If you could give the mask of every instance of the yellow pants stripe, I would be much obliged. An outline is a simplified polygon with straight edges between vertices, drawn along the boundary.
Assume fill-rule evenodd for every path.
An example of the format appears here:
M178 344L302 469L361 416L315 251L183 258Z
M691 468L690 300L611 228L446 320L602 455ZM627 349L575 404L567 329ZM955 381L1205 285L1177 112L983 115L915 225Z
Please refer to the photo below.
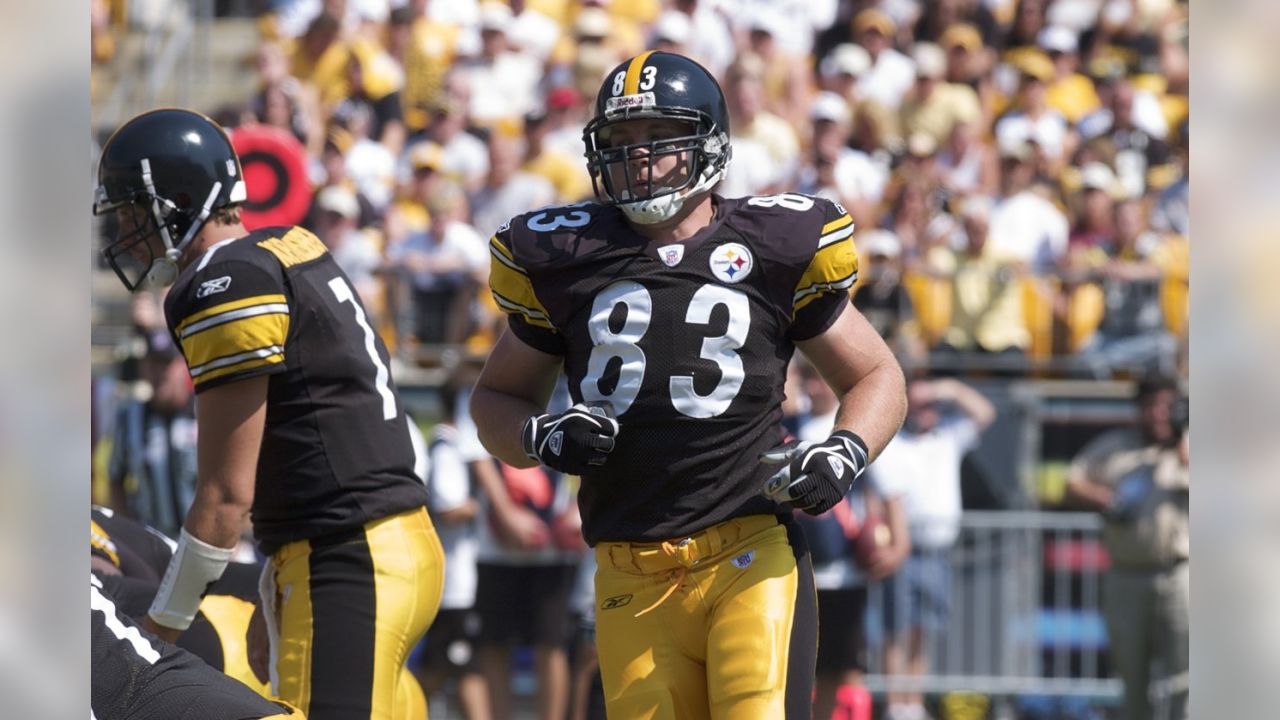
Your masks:
M367 717L371 720L398 720L424 717L421 711L413 711L414 688L400 685L413 680L404 665L412 648L425 633L438 609L443 587L443 552L425 509L421 508L374 521L342 537L290 543L273 555L278 590L280 631L276 670L280 698L302 709L309 716Z

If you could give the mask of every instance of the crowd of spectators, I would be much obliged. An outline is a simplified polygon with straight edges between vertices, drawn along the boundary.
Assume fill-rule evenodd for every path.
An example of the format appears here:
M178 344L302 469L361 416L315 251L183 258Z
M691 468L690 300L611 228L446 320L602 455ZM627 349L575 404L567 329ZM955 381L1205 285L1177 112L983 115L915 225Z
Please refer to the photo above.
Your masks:
M907 358L983 362L1016 370L1054 358L1098 377L1127 369L1178 367L1186 339L1188 257L1188 120L1187 4L1181 0L547 0L277 0L256 19L262 42L248 59L243 103L204 109L228 126L270 125L293 134L305 149L315 195L305 223L335 249L392 342L402 349L461 343L480 356L494 339L497 314L485 291L486 240L508 217L540 206L592 199L580 135L605 72L627 57L649 48L689 54L717 75L730 103L734 159L718 192L726 196L798 191L836 199L854 216L863 268L854 299Z

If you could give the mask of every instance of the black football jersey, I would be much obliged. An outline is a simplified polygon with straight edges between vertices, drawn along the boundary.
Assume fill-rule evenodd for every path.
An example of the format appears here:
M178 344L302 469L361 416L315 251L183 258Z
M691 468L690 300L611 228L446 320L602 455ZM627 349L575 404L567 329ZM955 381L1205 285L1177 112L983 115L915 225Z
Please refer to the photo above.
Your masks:
M516 217L491 239L491 287L496 303L508 314L510 330L532 347L561 356L573 401L608 401L621 424L615 448L601 469L583 478L579 497L586 541L654 541L682 537L739 515L784 512L761 492L772 469L757 461L760 453L782 442L781 409L785 371L797 341L812 338L827 329L845 308L858 265L852 239L853 221L837 203L797 194L715 200L715 217L707 228L679 244L654 243L631 229L618 209L589 203L541 210Z
M270 717L289 717L292 711L265 699L237 680L214 669L194 655L146 633L127 616L117 609L115 599L105 591L101 580L91 575L91 715L96 720L253 720Z
M165 309L170 330L186 358L197 394L232 381L270 374L267 411L252 513L255 535L267 554L288 542L329 534L425 504L426 491L414 473L414 454L405 414L390 374L388 351L372 328L356 291L318 238L301 227L260 228L242 238L215 244L184 271L166 298Z

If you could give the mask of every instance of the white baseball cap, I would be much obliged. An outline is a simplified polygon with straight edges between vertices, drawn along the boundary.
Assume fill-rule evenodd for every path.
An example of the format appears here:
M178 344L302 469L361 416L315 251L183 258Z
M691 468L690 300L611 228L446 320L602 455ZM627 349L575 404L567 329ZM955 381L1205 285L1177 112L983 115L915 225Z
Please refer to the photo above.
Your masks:
M870 70L872 62L869 55L865 49L858 45L850 43L845 43L837 46L822 59L819 69L822 74L829 77L839 74L845 74L855 77L860 77Z
M851 118L848 104L842 96L832 92L824 91L818 93L812 101L810 109L810 119L814 121L829 121L847 125Z

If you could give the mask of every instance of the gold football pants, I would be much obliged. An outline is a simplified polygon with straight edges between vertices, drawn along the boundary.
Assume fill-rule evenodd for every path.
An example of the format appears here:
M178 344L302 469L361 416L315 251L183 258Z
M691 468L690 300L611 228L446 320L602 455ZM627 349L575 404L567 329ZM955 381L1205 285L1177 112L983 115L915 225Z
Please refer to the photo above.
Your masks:
M596 641L607 709L611 720L665 719L770 720L810 718L817 640L817 604L811 564L801 533L794 523L780 524L774 516L748 516L721 523L688 538L659 543L599 543L596 548Z
M312 720L407 720L414 715L425 718L425 704L420 701L421 693L404 662L435 617L442 597L444 558L439 540L424 507L368 523L359 530L340 537L288 543L273 555L278 642L272 652L274 695L300 708ZM416 690L419 701L414 711L406 710Z

